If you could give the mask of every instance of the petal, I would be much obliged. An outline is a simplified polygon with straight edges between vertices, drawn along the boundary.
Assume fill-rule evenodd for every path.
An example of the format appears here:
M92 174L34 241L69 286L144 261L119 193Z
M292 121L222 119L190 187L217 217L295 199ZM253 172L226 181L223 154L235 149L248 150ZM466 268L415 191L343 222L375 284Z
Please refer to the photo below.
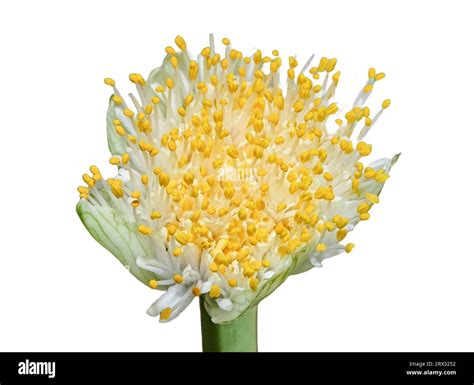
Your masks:
M210 290L212 286L212 282L208 281L204 282L203 281L201 288L201 292L204 293L208 293Z
M183 296L179 302L180 303L176 304L174 308L172 308L172 312L170 317L168 319L159 321L163 323L171 321L179 316L189 305L194 299L195 297L190 288Z
M168 308L172 308L177 304L187 291L188 287L186 285L176 284L166 290L166 292L160 296L161 297L151 305L147 311L147 314L154 317L158 316L164 309Z
M232 301L228 298L218 298L216 301L218 305L222 310L226 311L230 311L233 309L233 305Z
M110 207L95 206L87 201L81 200L76 207L77 212L83 224L96 241L109 251L138 279L145 284L148 284L149 280L156 278L154 274L144 269L140 268L137 264L137 259L142 256L146 256L151 259L153 252L152 246L150 240L138 233L136 229L136 225L133 219L126 214Z
M114 120L117 119L115 103L113 101L111 96L109 102L109 106L107 112L106 122L108 147L112 155L120 155L124 153L126 148L125 142L121 138L116 131L115 126L113 123Z
M137 266L142 269L155 273L160 279L172 277L173 276L173 272L168 265L160 263L154 259L152 259L146 256L141 256L137 258Z

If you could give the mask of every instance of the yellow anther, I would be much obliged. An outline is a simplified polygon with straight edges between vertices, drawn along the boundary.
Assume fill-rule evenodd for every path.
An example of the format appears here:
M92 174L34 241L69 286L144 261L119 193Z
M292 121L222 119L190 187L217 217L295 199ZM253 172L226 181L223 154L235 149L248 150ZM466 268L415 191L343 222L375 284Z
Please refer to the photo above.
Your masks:
M227 215L229 213L230 209L229 207L222 207L224 208L219 209L218 214L219 218L220 217Z
M175 49L173 47L169 46L168 46L166 47L165 48L165 52L168 54L172 55L176 53Z
M233 145L232 145L227 148L227 153L231 158L236 159L239 157L239 152L237 148Z
M160 314L160 320L166 320L170 318L172 311L173 310L169 307L166 307Z
M223 59L221 62L221 67L224 71L225 70L229 67L229 61L227 59Z
M173 89L174 85L174 83L172 79L171 78L167 78L169 79L166 79L166 85L169 89Z
M345 251L348 253L350 253L353 249L356 246L352 243L348 243L345 247Z
M175 248L174 248L173 252L173 256L176 257L177 257L183 254L183 249L181 247L177 247Z
M375 68L370 68L368 72L368 76L370 79L374 79L376 75L376 71Z
M369 84L365 86L363 90L365 92L363 93L368 93L372 91L373 89L373 84Z
M148 175L144 174L142 175L141 176L141 180L142 184L147 185L149 183L149 179Z
M288 253L292 253L294 251L300 246L302 242L298 239L293 239L289 241L287 245L287 251Z
M304 108L304 102L300 100L298 100L293 106L295 112L301 112Z
M288 206L284 203L279 203L277 206L277 212L281 212L285 210L287 207Z
M333 59L330 59L327 65L326 71L329 72L333 71L337 63L337 59L335 58L331 58Z
M88 194L90 192L89 188L88 188L84 186L79 186L77 189L78 192L82 194Z
M193 295L197 297L201 295L202 293L201 289L197 287L193 287L192 290Z
M381 183L385 182L389 177L389 174L384 171L385 170L381 169L376 172L374 176L375 181Z
M237 285L237 280L234 278L232 278L228 280L228 283L230 287L236 287Z
M146 84L146 82L143 77L139 74L135 73L133 73L129 75L129 77L130 81L138 85L138 84L142 85L142 86Z
M171 56L170 62L173 68L177 68L178 66L178 58L177 60L176 56L172 55L174 56Z
M113 195L118 198L122 198L124 196L124 192L122 186L122 181L119 179L108 179L107 182L110 185Z
M233 196L235 192L235 190L232 186L228 186L224 188L224 195L226 199L232 199Z
M180 244L185 245L189 242L190 239L189 234L188 234L185 232L178 232L175 236L176 242L177 240Z
M150 217L152 220L160 219L162 216L160 212L155 210L151 212Z
M184 100L184 103L185 107L189 106L192 102L194 99L194 95L192 94L188 94Z
M194 180L194 176L192 172L188 172L184 174L183 179L184 180L186 184L190 185L192 184Z
M389 107L391 102L391 100L389 99L385 99L382 104L382 108L385 109Z
M209 270L212 272L217 272L219 269L218 265L214 262L212 262L209 266Z
M141 196L141 195L140 191L134 191L131 193L131 197L135 199L139 199Z
M147 226L143 225L139 225L138 230L138 231L144 235L149 235L153 232L151 228Z
M144 112L149 115L150 114L153 112L153 106L148 104L148 106L147 104L144 108ZM149 121L145 121L148 123L149 125Z
M179 274L175 274L173 277L173 280L178 284L180 284L184 282L184 278L183 276Z
M228 45L232 44L231 43L229 39L225 37L222 39L222 43L227 46Z
M201 211L199 210L195 210L191 216L190 219L193 222L197 222L199 219L201 215Z
M323 176L325 180L330 181L332 181L334 179L332 174L329 172L324 172Z
M131 110L127 108L123 110L124 115L130 118L132 118L134 116L134 112Z
M349 218L347 218L340 216L335 216L333 219L333 221L339 229L341 229L346 226L349 222Z
M364 171L364 177L368 179L370 179L374 177L377 171L370 167L367 167Z
M115 86L115 81L111 78L105 78L104 81L105 84L113 87Z
M159 181L160 185L164 187L168 186L170 179L169 175L164 172L161 172L159 175Z
M162 86L160 85L156 87L155 90L157 93L163 93L165 90L166 89Z
M121 161L123 165L129 164L127 163L130 161L130 157L129 154L125 153L124 153L121 158Z
M356 148L359 152L361 156L367 156L371 153L372 149L372 145L370 145L364 142L359 142L356 147Z
M290 56L289 59L289 66L292 68L294 68L298 66L298 62L295 58L295 57Z
M113 165L116 165L120 164L120 158L115 156L114 156L109 159L109 163Z
M158 286L158 282L155 280L153 279L149 281L149 286L154 289L156 289Z
M179 49L184 50L185 50L187 46L185 41L184 38L178 35L175 39L175 43L178 47Z
M320 60L318 68L318 71L321 72L326 71L326 68L328 64L328 58L324 57L323 56Z
M352 190L355 192L357 192L359 187L360 183L359 179L353 179L352 182Z
M282 62L281 58L276 58L271 61L270 68L271 72L275 73L276 72L277 72L280 67L282 63Z
M256 278L253 277L249 279L249 287L254 291L256 291L258 287L259 282L260 281Z
M370 218L370 214L367 212L365 213L361 213L360 216L360 220L368 220Z
M174 140L170 140L168 143L168 149L171 151L176 151L177 147L176 141Z
M166 226L168 234L172 236L176 233L177 229L177 228L176 224L170 223L171 224L167 224L167 226Z
M336 238L338 242L343 240L346 236L347 234L347 230L343 229L339 230L338 230L336 234Z
M377 195L370 193L366 193L365 196L369 201L373 204L379 203L379 199Z
M115 128L116 131L119 136L124 136L126 133L125 129L121 126L120 125L116 125Z
M376 73L375 80L378 81L384 78L385 76L385 74L383 73L378 73L377 75Z
M371 205L366 202L363 202L359 204L357 208L357 212L362 214L363 213L368 213L371 207Z
M326 251L327 247L326 244L322 243L318 243L316 246L316 251L318 252L322 252Z
M112 98L113 102L117 105L121 105L123 102L122 98L121 97L117 95L113 95Z
M327 151L325 150L326 149L320 148L318 152L318 156L321 162L324 162L327 158Z
M215 284L213 284L209 293L209 296L212 298L218 298L220 295L221 291L219 286Z

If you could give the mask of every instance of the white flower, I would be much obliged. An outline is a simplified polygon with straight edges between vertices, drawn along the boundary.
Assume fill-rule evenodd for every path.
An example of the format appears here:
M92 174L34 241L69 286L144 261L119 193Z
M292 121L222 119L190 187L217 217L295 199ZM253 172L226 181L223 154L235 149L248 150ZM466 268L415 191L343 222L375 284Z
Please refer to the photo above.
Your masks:
M176 317L198 296L203 296L208 313L216 323L231 321L275 290L289 276L320 265L324 259L353 249L353 244L340 244L358 222L369 218L369 210L375 204L391 167L399 156L380 160L365 166L360 160L371 153L372 146L361 141L390 102L386 100L373 118L365 103L376 82L385 76L370 68L367 82L357 97L352 108L341 117L337 104L332 101L341 73L333 72L337 60L322 58L317 66L310 68L311 59L298 71L298 61L290 56L286 80L282 84L282 60L274 50L271 57L262 55L259 49L249 58L231 47L228 39L223 39L225 55L216 54L212 37L211 42L193 61L182 37L175 38L179 53L169 46L162 66L152 71L147 80L138 74L131 74L129 79L137 85L138 98L131 95L131 105L127 104L110 78L104 81L114 89L107 115L107 132L112 164L119 167L118 177L104 180L96 166L91 167L92 175L84 174L86 186L78 187L81 199L76 208L84 224L94 238L119 259L135 277L152 287L166 292L148 309L148 314L166 322ZM359 131L358 142L350 140L355 130Z

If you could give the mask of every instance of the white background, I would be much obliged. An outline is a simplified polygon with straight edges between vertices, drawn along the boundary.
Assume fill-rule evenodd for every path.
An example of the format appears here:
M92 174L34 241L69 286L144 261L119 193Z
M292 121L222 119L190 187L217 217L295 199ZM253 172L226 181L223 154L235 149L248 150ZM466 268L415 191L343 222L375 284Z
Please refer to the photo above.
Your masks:
M324 267L291 278L259 306L259 343L261 351L474 351L474 268L472 226L473 97L472 14L468 1L387 2L375 1L237 1L93 1L69 2L47 0L4 2L0 14L1 58L1 98L0 351L197 351L201 348L197 300L175 321L163 325L144 313L157 294L138 282L86 232L75 213L76 187L90 164L97 164L108 177L112 175L105 135L105 114L110 90L101 82L106 75L115 78L122 89L129 90L128 73L137 71L145 75L161 63L165 46L172 44L176 34L183 34L194 53L207 45L208 33L213 31L218 41L225 36L246 53L257 47L269 51L277 47L284 56L297 53L301 62L310 55L337 57L342 76L338 88L342 103L350 103L360 88L371 65L388 74L375 88L375 103L389 96L393 102L367 139L374 145L373 159L402 152L369 222L360 223L349 239L357 245L353 252L324 262Z

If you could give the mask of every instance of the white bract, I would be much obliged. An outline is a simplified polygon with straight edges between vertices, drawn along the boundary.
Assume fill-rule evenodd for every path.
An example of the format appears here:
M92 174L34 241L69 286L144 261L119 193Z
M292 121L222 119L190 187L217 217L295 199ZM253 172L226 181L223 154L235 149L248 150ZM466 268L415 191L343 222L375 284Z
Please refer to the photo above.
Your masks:
M82 177L87 185L78 188L81 197L77 210L84 224L94 238L120 260L135 277L151 287L165 292L147 311L164 322L174 319L199 295L204 299L206 309L216 324L232 321L273 291L289 276L320 265L323 259L352 250L354 245L340 243L359 221L369 219L369 209L378 202L379 194L397 157L382 159L365 166L360 160L371 153L372 146L361 140L391 101L385 100L380 111L373 117L365 103L374 86L385 75L370 68L368 78L350 110L342 115L333 99L341 73L333 71L337 60L322 58L317 66L310 67L311 58L299 71L297 59L290 57L285 81L281 82L282 60L276 50L264 57L259 49L249 57L232 48L228 39L223 39L225 55L216 54L212 37L210 44L193 61L182 37L175 39L179 52L169 46L162 66L152 71L147 80L138 74L130 74L130 80L137 86L138 98L130 94L131 104L127 104L110 77L104 81L114 89L107 115L107 132L112 164L119 167L118 176L104 180L95 165ZM357 142L351 139L355 130L359 132Z

